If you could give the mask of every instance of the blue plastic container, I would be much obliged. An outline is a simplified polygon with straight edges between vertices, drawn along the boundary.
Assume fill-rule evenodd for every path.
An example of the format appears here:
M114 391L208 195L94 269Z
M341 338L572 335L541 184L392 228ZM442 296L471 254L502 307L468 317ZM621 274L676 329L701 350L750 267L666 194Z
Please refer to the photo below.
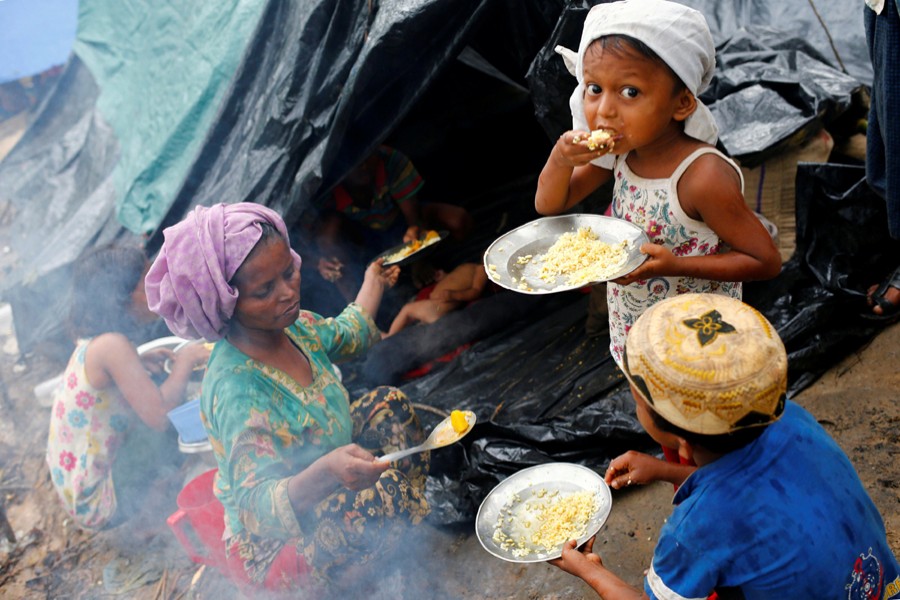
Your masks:
M207 433L202 423L200 415L200 399L198 398L185 403L167 413L168 417L178 432L180 440L186 443L192 443L204 441L208 439Z

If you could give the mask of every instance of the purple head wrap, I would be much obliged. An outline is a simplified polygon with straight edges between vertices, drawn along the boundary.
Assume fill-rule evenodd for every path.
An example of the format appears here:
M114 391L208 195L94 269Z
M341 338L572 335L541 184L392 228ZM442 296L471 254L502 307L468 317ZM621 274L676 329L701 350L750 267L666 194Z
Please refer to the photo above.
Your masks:
M228 284L262 235L261 222L270 222L287 241L288 237L284 221L275 211L256 203L220 204L209 207L198 206L181 222L164 230L164 243L144 279L149 308L163 318L170 329L181 337L214 341L223 337L237 301L238 292ZM299 255L291 249L298 270L301 262Z

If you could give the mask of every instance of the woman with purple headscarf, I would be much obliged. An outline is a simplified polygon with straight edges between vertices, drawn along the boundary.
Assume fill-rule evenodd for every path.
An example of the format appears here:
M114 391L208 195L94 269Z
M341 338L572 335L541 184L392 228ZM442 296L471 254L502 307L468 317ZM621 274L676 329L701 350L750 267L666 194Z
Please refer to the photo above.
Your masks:
M253 202L197 208L181 222L165 230L163 246L146 277L148 303L177 335L216 341L203 382L201 410L218 465L214 488L225 509L225 543L231 577L245 589L285 590L302 586L346 584L349 565L363 565L375 556L385 556L408 525L419 523L430 510L423 494L429 455L421 454L393 463L377 463L375 456L420 443L425 438L417 417L402 391L381 386L352 403L332 364L361 354L382 336L373 322L385 288L396 283L397 267L384 269L379 262L369 266L357 298L335 319L300 310L300 257L290 248L284 223L277 213Z

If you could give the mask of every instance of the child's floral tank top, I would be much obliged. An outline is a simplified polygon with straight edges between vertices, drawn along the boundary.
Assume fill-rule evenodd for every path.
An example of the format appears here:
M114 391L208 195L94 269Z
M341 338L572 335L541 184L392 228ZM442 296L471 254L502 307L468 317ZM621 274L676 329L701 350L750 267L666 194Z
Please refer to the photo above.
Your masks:
M114 516L117 505L112 476L112 468L116 454L136 415L114 386L100 391L89 383L85 374L85 355L90 340L79 340L63 375L63 380L56 392L51 414L46 458L53 483L67 511L81 528L100 528Z
M720 240L714 231L701 221L694 220L684 213L677 196L677 184L684 172L700 155L713 154L721 157L734 167L740 177L743 189L743 178L739 167L715 148L701 148L685 158L670 177L661 179L645 179L633 173L626 164L627 154L616 158L614 169L615 182L611 212L613 216L633 223L645 231L650 241L667 247L677 256L696 256L717 254L720 250ZM626 334L640 315L653 304L665 298L684 293L717 293L741 299L743 285L739 282L722 282L690 277L656 277L623 286L608 282L607 291L611 355L621 368Z

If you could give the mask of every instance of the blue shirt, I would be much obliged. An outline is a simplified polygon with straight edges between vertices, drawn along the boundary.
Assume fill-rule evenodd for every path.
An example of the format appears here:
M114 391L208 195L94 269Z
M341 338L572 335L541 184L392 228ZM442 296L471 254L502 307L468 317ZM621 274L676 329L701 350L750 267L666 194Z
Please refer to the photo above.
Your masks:
M900 568L888 545L883 520L846 455L807 411L788 401L783 416L754 442L696 470L675 493L675 509L662 529L644 588L650 598L671 599L705 599L714 589L739 588L746 599L822 598L870 599L900 598Z

